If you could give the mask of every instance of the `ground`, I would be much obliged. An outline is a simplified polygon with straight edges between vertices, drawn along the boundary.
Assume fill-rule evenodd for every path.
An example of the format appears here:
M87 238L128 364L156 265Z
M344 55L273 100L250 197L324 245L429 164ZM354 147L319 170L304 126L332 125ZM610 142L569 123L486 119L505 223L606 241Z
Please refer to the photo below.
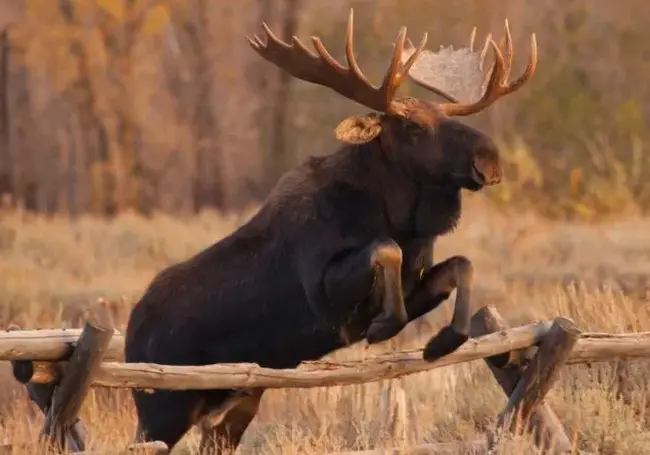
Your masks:
M477 195L467 202L460 228L440 242L435 255L437 261L454 254L466 254L476 265L475 305L494 304L512 325L560 315L572 317L584 331L626 332L650 330L649 290L650 276L650 220L635 218L597 226L546 221L532 215L505 215L488 208L483 196ZM130 305L141 294L149 279L164 265L181 259L223 236L244 220L241 216L224 217L210 212L186 220L159 215L150 220L127 214L109 222L85 217L71 225L65 217L43 218L13 212L0 215L0 329L15 321L27 328L59 327L79 315L84 306L102 296L124 306L118 316L123 323ZM240 454L315 454L398 445L384 410L387 383L373 384L323 389L270 391L264 398L261 411L246 433ZM547 399L561 418L579 448L601 454L650 454L649 389L648 384L649 361L631 361L566 367ZM408 443L473 439L483 432L506 401L482 360L414 375L392 382L403 387L406 396L405 423ZM89 447L101 453L113 453L129 444L135 428L133 404L127 391L95 391L85 402L81 415L90 428ZM32 453L42 420L13 379L5 363L0 365L0 438L23 448L13 453ZM412 325L393 344L383 343L369 350L362 346L337 354L337 358L360 358L393 348L420 347L450 316L450 302L426 320L429 324ZM526 440L504 442L501 453L534 453ZM175 453L192 453L198 438L190 433Z

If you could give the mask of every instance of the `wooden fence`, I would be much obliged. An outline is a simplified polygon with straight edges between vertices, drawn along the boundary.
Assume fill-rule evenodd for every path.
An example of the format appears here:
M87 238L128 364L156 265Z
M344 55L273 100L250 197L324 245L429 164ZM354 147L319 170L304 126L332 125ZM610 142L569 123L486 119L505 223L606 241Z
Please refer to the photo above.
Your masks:
M0 334L0 360L12 361L14 378L26 386L30 397L46 415L40 437L60 448L85 453L84 427L77 415L90 386L102 387L186 390L224 388L302 388L357 384L395 378L463 362L484 359L508 398L493 427L483 440L462 443L428 444L404 449L349 452L358 455L398 454L479 453L488 453L504 432L532 431L536 444L556 454L575 453L563 425L544 398L552 386L561 367L567 364L605 361L620 358L650 357L650 332L619 334L581 332L571 320L563 317L510 329L494 307L484 307L472 318L472 338L456 351L432 363L423 362L421 350L399 352L362 361L332 362L326 361L306 362L296 369L270 369L251 364L224 364L204 366L176 366L122 363L124 338L114 328L106 306L100 305L91 314L82 330L21 330L15 326ZM124 453L169 453L163 442L130 445ZM0 453L11 453L11 446L0 446Z

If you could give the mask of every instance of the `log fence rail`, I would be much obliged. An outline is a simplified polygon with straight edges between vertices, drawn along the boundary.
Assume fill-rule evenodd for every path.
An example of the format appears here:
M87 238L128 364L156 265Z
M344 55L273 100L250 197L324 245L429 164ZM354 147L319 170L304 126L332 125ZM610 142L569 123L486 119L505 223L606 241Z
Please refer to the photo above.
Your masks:
M86 428L77 416L90 387L190 390L196 389L265 387L270 388L306 388L358 384L393 379L446 366L483 359L507 397L504 408L496 417L494 426L482 440L454 443L425 444L404 449L382 449L345 453L351 455L406 454L491 453L503 433L532 432L537 446L553 454L577 454L559 418L544 399L564 365L650 357L650 332L615 334L582 332L570 319L562 317L510 328L492 305L480 309L472 319L472 338L456 351L432 363L422 360L422 350L406 351L383 355L361 361L308 361L295 369L270 369L251 364L225 364L202 366L181 366L123 363L124 338L115 329L106 305L101 302L91 312L83 330L22 330L14 325L0 335L0 360L11 361L15 378L26 387L28 394L45 416L40 438L56 447L80 454L90 454L85 445ZM162 441L128 446L123 453L167 454L168 450ZM0 446L0 454L11 453L11 445ZM404 408L404 403L394 403L395 407ZM392 426L400 426L400 422L392 422ZM398 401L405 395L397 393Z

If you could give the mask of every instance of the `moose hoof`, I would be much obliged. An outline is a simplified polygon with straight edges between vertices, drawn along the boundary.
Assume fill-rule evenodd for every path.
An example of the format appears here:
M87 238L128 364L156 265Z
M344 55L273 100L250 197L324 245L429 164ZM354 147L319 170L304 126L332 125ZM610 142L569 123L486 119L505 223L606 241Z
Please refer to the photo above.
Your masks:
M432 362L442 357L451 353L457 349L470 338L466 335L455 332L451 326L445 326L438 334L431 338L425 347L423 353L423 359L428 362Z
M366 335L366 339L369 344L375 344L390 339L399 333L404 327L405 323L395 316L385 318L378 318L372 321Z

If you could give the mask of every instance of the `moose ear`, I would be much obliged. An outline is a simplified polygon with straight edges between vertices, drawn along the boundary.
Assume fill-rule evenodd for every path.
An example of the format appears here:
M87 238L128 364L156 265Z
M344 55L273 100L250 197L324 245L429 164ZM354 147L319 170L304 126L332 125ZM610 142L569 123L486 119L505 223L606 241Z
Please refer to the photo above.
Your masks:
M382 129L382 116L376 113L373 113L361 116L352 116L345 119L335 128L335 137L340 141L352 144L361 144L369 142L379 135Z

